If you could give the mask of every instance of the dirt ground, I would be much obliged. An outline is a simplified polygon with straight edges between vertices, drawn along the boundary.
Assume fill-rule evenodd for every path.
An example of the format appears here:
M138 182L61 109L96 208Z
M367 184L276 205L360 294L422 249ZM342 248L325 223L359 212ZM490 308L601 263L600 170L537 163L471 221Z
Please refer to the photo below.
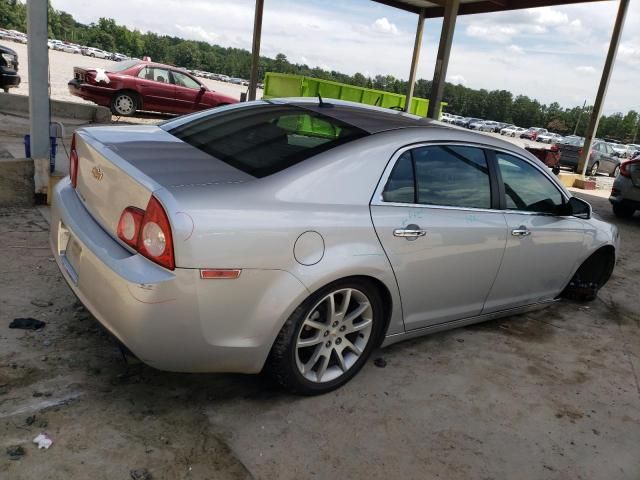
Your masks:
M615 221L621 228L622 246L615 274L596 301L585 305L564 301L546 310L416 339L376 352L360 374L344 388L321 397L299 398L281 392L260 376L168 374L125 360L108 334L76 301L58 271L48 248L46 209L0 209L0 239L5 251L0 271L0 478L18 480L51 479L130 479L132 470L145 471L154 479L298 479L302 478L505 479L640 479L640 307L637 302L637 284L640 273L640 218L620 222L611 215L606 199L584 196L607 221ZM47 323L36 332L8 328L16 317L32 317ZM38 450L31 440L44 431L54 440L49 450ZM6 449L21 445L25 454L12 461ZM385 358L386 368L375 367L373 358Z

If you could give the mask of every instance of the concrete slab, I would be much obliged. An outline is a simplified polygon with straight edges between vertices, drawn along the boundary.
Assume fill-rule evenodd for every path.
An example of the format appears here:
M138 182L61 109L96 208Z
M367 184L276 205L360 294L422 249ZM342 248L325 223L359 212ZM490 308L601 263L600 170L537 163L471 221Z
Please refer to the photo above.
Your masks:
M87 123L111 123L111 113L109 109L101 106L84 104L59 100L50 99L50 107L51 115L54 120L64 120L68 119L80 121ZM29 97L24 95L14 94L0 94L0 112L25 116L29 116Z

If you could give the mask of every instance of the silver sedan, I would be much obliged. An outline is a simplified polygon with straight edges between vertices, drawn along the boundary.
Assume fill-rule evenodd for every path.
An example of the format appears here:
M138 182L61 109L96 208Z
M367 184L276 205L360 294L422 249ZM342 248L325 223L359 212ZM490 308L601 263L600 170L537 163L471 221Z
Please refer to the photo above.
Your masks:
M306 98L241 103L174 119L157 126L103 126L77 130L70 154L70 176L55 187L52 214L51 245L61 272L75 294L100 322L144 362L159 369L186 372L259 372L266 368L281 385L300 394L322 393L343 385L358 372L375 348L416 336L543 307L563 295L590 300L611 275L619 239L616 228L593 217L588 203L571 196L537 158L508 142L398 112L344 102Z

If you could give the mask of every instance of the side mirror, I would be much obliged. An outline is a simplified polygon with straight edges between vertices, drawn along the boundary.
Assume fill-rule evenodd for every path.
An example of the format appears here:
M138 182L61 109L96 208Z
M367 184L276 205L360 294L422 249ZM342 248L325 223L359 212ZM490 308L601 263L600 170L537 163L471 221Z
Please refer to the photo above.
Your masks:
M574 216L580 218L587 219L591 219L592 210L591 205L587 202L583 200L576 197L571 197L564 207L563 215L570 216Z

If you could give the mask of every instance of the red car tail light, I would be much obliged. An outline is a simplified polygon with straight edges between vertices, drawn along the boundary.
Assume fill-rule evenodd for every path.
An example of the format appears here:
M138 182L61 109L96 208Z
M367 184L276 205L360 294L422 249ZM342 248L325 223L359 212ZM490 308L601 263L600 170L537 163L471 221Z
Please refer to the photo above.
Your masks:
M631 167L634 165L638 165L640 164L640 160L633 160L622 163L620 166L620 174L626 177L631 178Z
M152 195L144 213L139 232L137 244L137 251L146 257L164 267L171 270L175 269L174 253L171 228L168 218L164 209L157 199Z
M76 147L76 134L74 133L72 137L70 153L69 157L70 163L69 168L69 172L72 186L75 188L77 184L78 162L78 157Z
M139 208L133 207L127 207L122 213L117 228L117 236L128 245L137 250L138 240L145 212Z

